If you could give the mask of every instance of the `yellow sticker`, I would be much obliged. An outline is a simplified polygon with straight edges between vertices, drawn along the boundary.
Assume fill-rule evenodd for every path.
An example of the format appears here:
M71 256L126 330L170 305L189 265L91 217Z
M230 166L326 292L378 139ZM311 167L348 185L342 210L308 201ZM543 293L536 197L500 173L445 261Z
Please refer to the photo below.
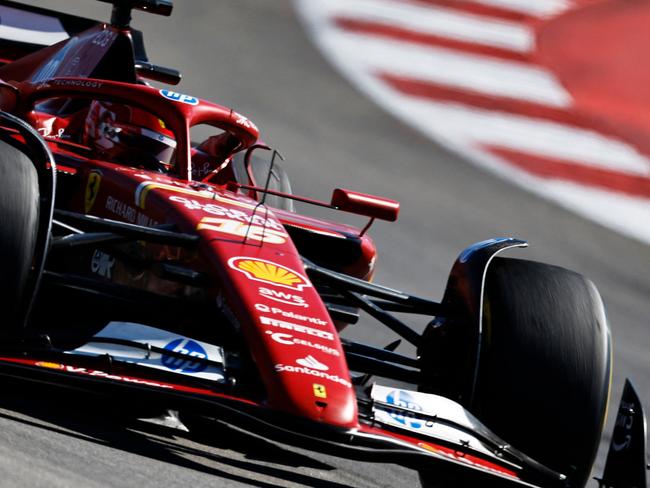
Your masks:
M198 197L212 200L212 203L221 203L232 206L253 210L257 208L259 204L253 204L244 202L221 194L217 192L213 192L205 190L195 190L185 187L151 181L145 181L139 184L135 192L135 204L142 209L146 209L146 201L150 192L159 189L165 190L170 192Z
M231 259L227 262L231 268L241 272L250 279L261 282L280 286L300 291L307 287L312 287L306 278L294 271L282 265L265 260L245 257L236 257Z
M318 384L313 384L313 392L315 397L325 399L327 398L327 393L326 388L324 385Z
M85 193L85 198L84 202L85 213L89 213L93 206L99 192L100 184L102 179L101 174L98 170L94 170L89 173Z
M58 363L48 362L37 362L36 365L37 366L50 369L63 369L63 365Z
M216 217L204 217L195 229L200 230L210 230L243 238L266 243L275 244L284 244L286 241L286 233L268 228L265 226L255 225L251 225L238 221L226 218Z

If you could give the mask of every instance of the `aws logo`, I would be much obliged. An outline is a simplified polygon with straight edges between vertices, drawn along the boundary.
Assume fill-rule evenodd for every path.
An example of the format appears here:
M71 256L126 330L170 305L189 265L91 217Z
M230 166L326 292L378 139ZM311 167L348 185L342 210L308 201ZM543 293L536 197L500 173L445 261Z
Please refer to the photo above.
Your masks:
M233 269L242 273L249 279L260 282L279 286L299 291L311 286L307 278L292 270L282 265L261 259L246 257L233 257L228 262L229 266Z
M281 303L300 307L309 308L309 306L305 299L302 296L272 289L268 288L260 287L258 290L259 295L270 300Z

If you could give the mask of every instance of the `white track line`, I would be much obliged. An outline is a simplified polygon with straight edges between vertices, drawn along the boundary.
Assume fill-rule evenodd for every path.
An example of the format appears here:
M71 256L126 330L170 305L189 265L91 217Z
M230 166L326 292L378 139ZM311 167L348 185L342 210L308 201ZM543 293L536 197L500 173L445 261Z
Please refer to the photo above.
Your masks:
M385 103L389 104L420 129L432 137L442 134L446 138L460 143L476 145L492 145L554 159L570 161L587 166L644 176L650 176L650 160L627 143L608 137L597 132L565 124L537 119L521 115L479 109L465 105L426 101L387 92Z
M535 191L546 198L550 198L578 214L600 223L618 232L650 244L650 225L643 225L649 221L650 213L650 199L632 197L626 195L556 180L542 180L541 186Z
M624 141L593 131L566 124L516 114L480 109L467 104L425 100L406 95L394 89L377 77L379 71L453 87L462 91L520 99L554 107L571 108L572 99L550 73L541 68L447 49L420 47L377 37L371 38L342 31L333 23L328 11L339 7L326 6L331 1L339 5L342 0L295 0L296 5L317 43L328 59L356 85L386 110L467 159L528 190L622 233L650 244L650 227L640 224L650 221L650 200L552 178L539 177L513 165L501 157L486 150L485 145L497 146L538 156L633 175L650 176L650 159ZM477 0L473 2L541 17L556 15L571 7L570 2L561 0ZM367 21L369 16L361 14L348 17ZM412 20L412 26L417 26L417 20ZM350 0L356 4L362 0Z
M491 171L506 181L512 182L543 198L551 200L567 209L620 233L650 244L650 226L639 224L650 221L650 200L585 186L575 183L545 178L540 178L513 166L498 156L488 153L480 148L448 141L437 138L438 141L465 158Z
M544 157L570 161L579 164L637 175L650 176L650 160L627 143L590 130L579 128L571 125L502 112L479 109L464 104L437 102L410 97L394 90L370 74L345 68L347 73L384 108L435 140L443 140L456 146L469 146L492 145L538 155Z
M650 160L628 144L597 132L565 124L501 112L478 109L468 105L430 101L404 95L388 86L373 75L377 70L455 86L496 96L518 97L525 100L543 103L544 99L552 99L555 103L545 103L550 106L564 106L570 103L569 95L544 71L518 63L487 60L483 57L441 49L407 47L400 42L372 39L343 32L323 23L318 6L330 1L303 0L297 3L318 28L314 33L327 57L385 108L436 140L444 140L455 145L494 145L551 158L572 161L579 164L646 176L650 175Z
M548 17L558 15L571 7L572 2L565 0L473 0L474 3L510 10L534 16L543 17Z
M330 30L327 36L321 38L329 51L334 52L347 63L356 65L358 70L375 73L386 72L396 75L404 76L488 95L523 100L563 108L570 105L571 97L553 76L543 69L517 62L493 59L478 55L464 53L448 49L416 46L408 43L364 36L337 30Z
M489 144L580 164L646 176L650 174L650 160L628 144L593 131L566 124L501 112L478 109L468 105L430 101L404 95L389 87L374 76L377 70L457 87L494 96L503 96L541 103L553 107L564 107L570 105L570 97L547 71L514 62L498 61L445 49L416 47L389 40L372 38L343 32L317 20L322 18L317 4L329 4L330 0L323 2L304 0L299 2L308 15L316 15L317 39L330 59L380 104L433 138L447 140L456 144L476 145Z
M530 28L524 24L499 20L465 13L453 9L427 5L411 4L393 0L330 0L321 4L320 14L330 18L342 16L409 30L419 33L432 35L520 52L528 52L534 47L534 38Z

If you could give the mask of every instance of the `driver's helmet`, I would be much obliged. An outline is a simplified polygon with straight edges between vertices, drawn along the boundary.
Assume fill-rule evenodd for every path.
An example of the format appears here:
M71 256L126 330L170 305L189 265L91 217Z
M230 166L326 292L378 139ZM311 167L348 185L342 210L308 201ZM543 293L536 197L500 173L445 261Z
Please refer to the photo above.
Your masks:
M167 172L172 169L172 160L176 147L176 141L172 132L166 128L165 124L162 120L145 110L117 103L101 101L92 101L85 122L83 134L83 143L92 149L97 157L110 161L137 167Z

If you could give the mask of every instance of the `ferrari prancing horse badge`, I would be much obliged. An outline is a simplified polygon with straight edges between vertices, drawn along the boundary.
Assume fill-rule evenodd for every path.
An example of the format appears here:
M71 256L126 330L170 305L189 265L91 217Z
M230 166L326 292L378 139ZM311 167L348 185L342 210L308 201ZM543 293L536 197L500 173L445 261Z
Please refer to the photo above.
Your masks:
M85 213L87 214L92 208L95 202L96 198L98 194L101 181L101 174L98 170L94 170L89 173L85 193Z

